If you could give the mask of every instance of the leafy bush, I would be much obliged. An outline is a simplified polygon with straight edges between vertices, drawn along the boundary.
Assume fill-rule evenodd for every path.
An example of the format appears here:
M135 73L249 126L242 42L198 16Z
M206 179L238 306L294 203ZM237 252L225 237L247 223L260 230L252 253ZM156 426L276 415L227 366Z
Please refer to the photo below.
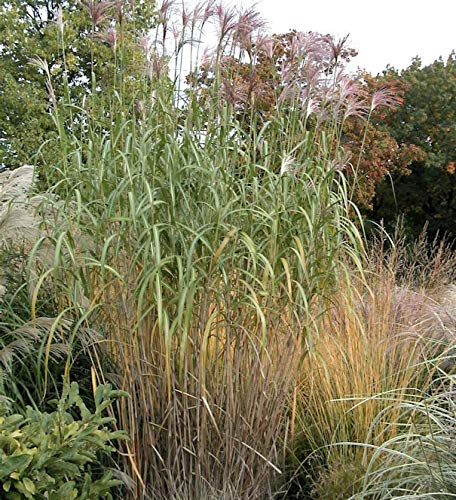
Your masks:
M119 485L120 481L114 479L111 472L102 470L100 460L102 455L110 455L114 450L109 441L125 438L124 433L110 429L115 419L102 415L116 398L127 395L121 391L113 391L110 385L99 385L95 391L95 409L93 413L88 410L79 395L79 385L74 381L70 386L66 385L56 409L53 413L43 413L29 407L25 414L11 414L7 398L0 399L0 480L4 496L13 499L27 498L44 499L88 499L111 498L110 491L112 487Z
M455 188L456 132L454 125L456 118L456 53L452 52L446 61L440 59L423 68L420 59L415 59L409 67L400 73L391 69L378 79L385 81L400 79L406 87L403 105L384 119L382 125L396 140L400 144L410 144L421 150L421 154L409 167L409 176L403 172L394 173L392 179L386 179L378 186L373 215L376 221L384 220L388 230L395 226L397 215L404 215L406 234L415 238L419 236L424 224L428 223L427 229L432 237L441 236L446 233L451 240L456 241L456 192Z

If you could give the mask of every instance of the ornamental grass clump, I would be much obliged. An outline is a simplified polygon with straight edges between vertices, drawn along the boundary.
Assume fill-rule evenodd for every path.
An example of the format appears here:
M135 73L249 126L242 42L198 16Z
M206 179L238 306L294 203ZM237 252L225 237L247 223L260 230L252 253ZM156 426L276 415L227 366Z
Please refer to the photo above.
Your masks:
M316 498L390 498L400 491L382 483L382 479L395 474L406 482L407 470L411 463L405 444L409 441L416 451L419 446L419 438L413 429L412 415L425 415L424 408L433 400L427 433L432 433L434 428L430 422L441 410L442 416L448 412L446 404L438 408L435 390L446 380L445 393L450 392L449 377L443 374L454 369L454 353L448 340L455 335L454 322L450 321L451 310L449 301L455 276L454 254L446 244L429 246L423 239L412 248L400 242L394 245L380 239L374 243L366 263L365 281L352 279L349 288L340 287L323 316L319 334L303 366L302 377L294 398L296 408L295 439L298 462L293 462L295 482L292 490ZM418 472L414 479L410 476L410 484L419 483ZM432 460L438 461L440 453L436 450ZM402 443L405 455L401 457L399 448ZM425 418L418 417L424 430ZM376 496L377 489L383 492L386 496ZM392 464L397 462L401 464L396 471ZM446 451L442 451L442 460L446 460ZM383 467L382 460L392 465Z
M430 379L406 389L401 399L392 401L379 412L372 421L369 435L375 435L379 421L386 419L394 430L390 436L364 451L366 469L358 493L354 498L361 499L409 498L413 497L428 498L450 498L456 494L454 433L455 429L455 399L454 386L455 360L454 341L456 337L456 305L454 289L456 267L454 250L446 243L427 245L426 239L422 237L411 249L410 256L412 282L419 291L427 290L427 310L416 323L414 334L420 334L425 343L425 355L421 358L420 371L426 371L432 375Z
M413 497L426 498L452 498L456 493L454 433L455 429L455 409L454 374L442 372L431 386L432 392L424 392L418 397L409 393L394 410L400 419L401 425L396 435L372 450L361 485L359 493L352 498L363 499L409 498ZM388 405L377 418L388 418L392 407ZM374 429L377 419L371 424ZM436 360L437 364L442 360Z
M342 270L361 276L365 252L345 170L349 160L339 145L345 118L351 113L368 116L371 102L357 82L349 86L340 47L329 37L295 32L276 80L273 111L263 115L254 105L261 96L255 82L255 61L276 49L259 31L263 23L255 12L227 9L210 1L190 11L176 3L167 1L158 9L153 29L141 36L133 59L123 50L120 35L110 46L117 56L112 89L94 81L81 103L54 99L54 113L61 155L39 172L41 181L59 202L59 216L45 221L47 240L54 246L52 265L44 271L63 309L81 317L101 334L116 368L114 374L103 372L95 356L99 380L111 379L131 396L117 403L118 424L130 437L123 445L123 466L133 480L130 498L214 498L253 499L273 496L284 489L283 468L296 408L290 412L289 401L309 345L316 342L324 311L345 278ZM200 46L207 26L215 27L215 49L204 54ZM232 64L233 59L251 70L249 79ZM103 29L103 13L92 29L96 35ZM143 76L128 72L129 64L140 65ZM191 61L189 78L183 68L188 55ZM93 44L105 39L92 36ZM34 290L38 296L43 279Z

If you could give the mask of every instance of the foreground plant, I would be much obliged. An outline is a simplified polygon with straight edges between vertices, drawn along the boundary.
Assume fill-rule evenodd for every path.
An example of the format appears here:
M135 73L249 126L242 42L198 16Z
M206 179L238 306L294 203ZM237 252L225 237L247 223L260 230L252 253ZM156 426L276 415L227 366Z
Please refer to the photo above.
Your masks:
M455 474L456 456L454 447L455 407L453 384L453 376L446 374L433 384L434 394L423 394L418 398L409 394L395 409L402 424L394 438L386 441L373 449L361 482L360 492L352 498L361 499L411 498L450 498L456 496L456 478ZM389 418L390 407L386 407L381 417ZM372 427L377 423L374 419Z
M13 499L27 498L34 499L91 499L112 498L111 490L122 482L114 479L111 472L102 470L101 458L112 454L115 450L111 444L114 440L125 439L125 433L114 431L110 428L115 419L103 415L116 399L127 394L120 391L113 391L109 385L97 387L94 394L95 410L90 412L79 395L78 383L73 382L70 386L66 386L54 412L45 414L29 407L25 414L10 414L8 399L2 396L0 402L0 480L2 487L2 496Z

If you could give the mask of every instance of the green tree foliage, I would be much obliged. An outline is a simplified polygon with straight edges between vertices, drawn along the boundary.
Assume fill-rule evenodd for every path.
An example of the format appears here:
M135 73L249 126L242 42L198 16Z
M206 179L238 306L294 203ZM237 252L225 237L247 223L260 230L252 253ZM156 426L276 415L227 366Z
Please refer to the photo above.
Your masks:
M153 2L139 2L135 4L122 0L111 2L100 0L12 0L1 5L0 13L0 165L14 167L31 160L43 143L52 137L54 128L49 110L52 103L47 86L47 70L52 77L53 87L52 92L57 100L68 97L75 103L95 92L106 93L113 89L116 76L114 72L115 60L121 60L124 67L128 65L130 80L123 85L132 87L142 69L137 34L150 28L154 21ZM52 159L55 147L50 140L42 151L41 158Z
M387 128L398 143L412 144L420 149L421 155L411 164L409 172L395 173L392 178L393 182L386 180L379 186L374 207L374 218L378 220L383 218L388 226L392 226L398 214L404 214L406 230L410 236L417 236L427 221L430 235L447 232L452 238L456 236L456 176L455 172L456 154L456 54L453 52L445 63L442 58L423 68L418 58L400 75L394 70L386 71L382 79L400 78L406 83L403 105L386 119Z

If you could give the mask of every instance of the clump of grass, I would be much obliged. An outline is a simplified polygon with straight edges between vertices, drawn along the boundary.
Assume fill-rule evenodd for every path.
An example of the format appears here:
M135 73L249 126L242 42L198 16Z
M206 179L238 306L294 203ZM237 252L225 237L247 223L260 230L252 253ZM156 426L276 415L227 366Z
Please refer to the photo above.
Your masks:
M373 420L370 433L374 433L379 420L386 419L396 426L395 434L372 447L365 455L366 470L361 482L359 492L354 498L408 498L412 497L431 498L447 498L456 494L456 484L454 476L454 372L455 368L454 339L456 334L454 290L455 256L454 250L444 242L428 245L424 234L411 248L407 256L411 258L410 281L421 296L426 298L427 306L414 330L414 334L420 334L425 343L425 351L419 368L431 374L431 378L418 386L418 391L408 388L401 399L386 406Z
M134 77L124 73L127 66L119 43L112 44L119 66L112 80L120 83L113 92L100 95L95 84L82 105L52 99L62 155L39 174L50 198L60 200L54 216L44 221L53 256L34 292L38 295L45 277L52 281L51 289L61 309L71 312L102 334L117 368L115 375L103 372L99 358L94 358L100 380L111 378L131 396L117 403L119 426L127 431L130 439L124 446L124 467L134 481L130 494L132 498L266 498L278 493L282 488L285 451L296 427L296 405L288 407L298 374L310 371L315 377L325 375L316 352L301 366L310 343L318 347L333 334L339 344L328 344L325 355L345 369L340 346L353 341L353 355L384 333L384 327L369 333L344 313L350 306L358 318L364 313L354 292L350 293L343 270L361 279L364 255L363 242L345 174L340 139L345 118L354 112L368 116L373 105L356 84L349 85L331 38L297 33L292 41L294 56L283 70L273 114L258 127L261 117L238 113L243 100L228 99L227 89L237 79L223 70L226 57L236 57L253 68L264 44L254 42L261 21L253 11L239 12L209 3L181 13L182 25L174 25L175 51L170 53L168 39L176 5L166 1L158 13L156 28L141 39L145 78L135 82L136 93L129 94L122 83ZM197 56L205 25L210 21L216 24L217 44L209 70L213 76L202 97L195 87L183 88L182 47L191 46ZM318 415L326 391L333 396L330 377L317 391L309 378L313 410L308 417L330 422L313 433L329 438L328 427L343 411ZM346 295L329 314L323 314L339 289ZM399 368L407 368L411 362L398 346ZM172 82L165 67L175 61L176 79ZM364 424L374 414L361 409ZM292 79L293 68L299 68L299 78ZM381 378L373 390L383 388Z
M0 248L0 265L5 290L0 298L0 395L10 398L15 411L23 412L28 405L44 411L49 409L49 402L61 393L63 380L68 381L70 366L72 374L80 383L81 395L91 400L92 396L91 368L94 363L92 356L100 356L106 358L106 352L103 348L102 338L98 332L90 328L82 315L78 315L73 311L61 308L61 301L46 283L34 287L39 269L31 273L28 264L28 256L22 247L5 245ZM104 368L109 365L105 361Z
M359 492L354 498L360 499L365 498L383 499L388 498L409 498L413 497L428 498L450 498L456 494L454 431L455 422L454 407L453 375L443 373L438 382L433 384L433 394L425 393L418 397L409 394L395 407L395 413L399 412L399 420L401 424L395 436L372 450ZM385 407L384 413L388 418L391 407Z
M297 392L298 415L296 428L297 440L301 442L301 457L305 457L301 468L307 468L308 477L301 480L303 488L316 498L326 498L329 490L339 491L348 498L363 490L363 481L372 474L367 469L379 461L370 462L376 448L386 446L404 434L404 405L418 405L438 374L438 364L427 362L436 356L438 347L445 339L439 314L442 310L442 292L436 283L449 282L455 255L443 246L430 251L425 245L419 244L423 251L411 250L401 244L385 246L385 239L373 242L373 249L367 264L366 281L352 280L349 288L340 288L325 316L313 351L306 361L301 383ZM425 279L428 289L422 286Z

